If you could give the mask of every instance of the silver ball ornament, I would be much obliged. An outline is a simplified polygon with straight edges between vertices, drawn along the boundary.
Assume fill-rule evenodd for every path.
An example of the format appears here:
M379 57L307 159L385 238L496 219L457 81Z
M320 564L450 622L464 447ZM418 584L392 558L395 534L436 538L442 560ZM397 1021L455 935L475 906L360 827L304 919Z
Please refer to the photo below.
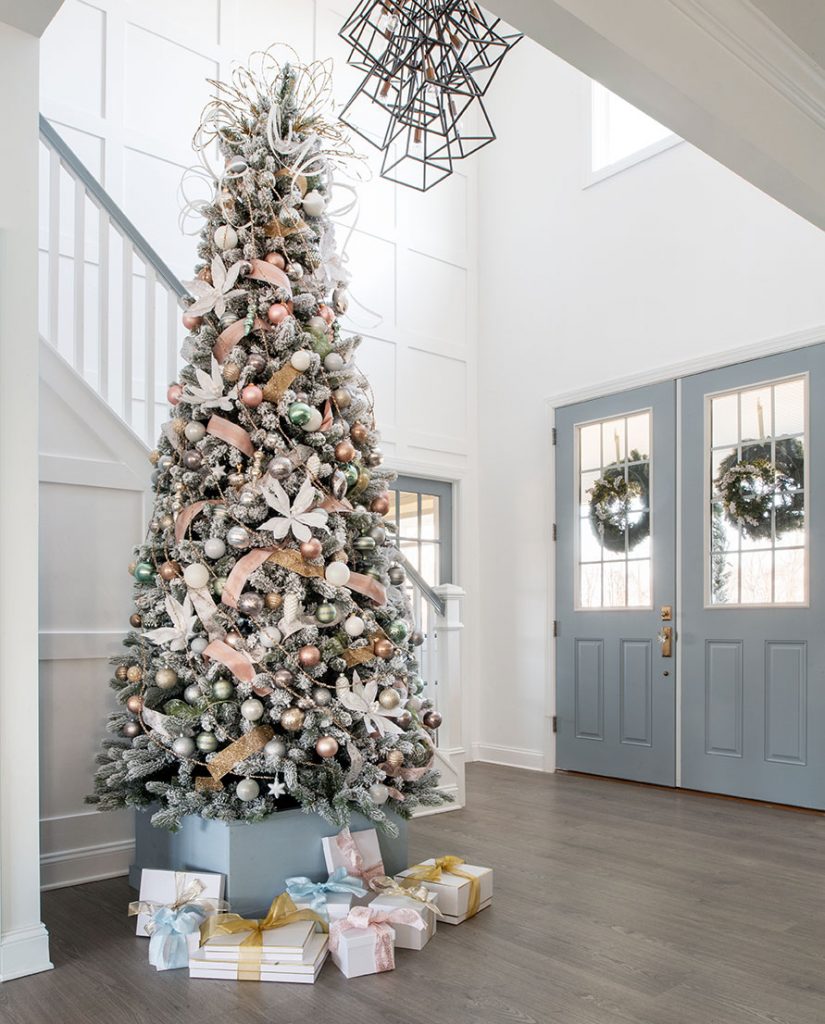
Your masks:
M199 686L196 684L190 684L185 688L183 696L185 701L190 704L197 704L202 697L202 693Z
M206 433L206 427L201 421L188 421L184 429L184 434L187 440L192 443L196 443L203 439Z
M182 462L184 467L191 471L195 471L201 468L203 461L203 457L200 451L196 449L188 449L182 453Z
M279 738L272 738L264 747L264 754L270 758L277 758L286 756L287 748L285 742Z
M250 698L242 702L240 709L242 717L249 721L257 721L264 715L264 706L262 702L254 698Z
M187 758L193 754L195 749L195 743L190 737L182 736L175 739L172 744L172 749L175 754L180 757Z
M328 688L319 686L314 688L312 691L312 699L317 706L325 706L329 705L332 699L332 693Z
M236 789L236 794L239 799L245 802L250 802L254 800L258 797L260 790L257 781L249 778L245 778L238 782Z
M359 616L354 615L347 618L344 623L345 632L352 638L356 638L362 635L365 629L365 621Z
M425 637L424 633L418 629L414 629L410 634L409 641L412 646L420 646L424 643Z
M386 542L387 532L383 526L375 526L370 530L369 534L373 539L377 546L381 546Z
M267 468L267 473L276 480L281 481L290 476L293 470L293 467L290 459L283 456L277 456L272 459Z
M371 800L377 805L383 805L389 797L389 791L387 786L382 783L376 783L368 788L368 794Z
M238 235L234 228L229 225L222 225L217 228L213 235L213 241L218 249L225 251L235 248L238 243Z
M190 651L194 654L201 654L206 648L209 642L207 638L202 636L197 636L190 641Z
M155 675L155 685L162 689L167 690L174 689L178 682L178 676L174 669L167 667L163 667L158 669Z
M391 566L388 571L388 575L390 583L395 586L402 586L406 581L406 573L403 566L397 564Z
M121 729L123 735L128 738L133 738L139 735L143 731L139 722L130 720L125 723L124 724Z
M248 616L256 616L262 612L264 605L264 601L261 595L256 593L248 592L240 595L237 602L238 611L242 614Z
M215 560L224 556L226 552L226 544L222 539L216 538L208 538L204 543L204 554L210 559Z
M397 708L401 701L401 697L398 691L392 688L385 688L380 693L377 700L383 709L390 710Z
M223 679L218 679L212 685L212 695L215 700L222 701L228 700L234 695L234 687L231 681Z
M235 525L228 530L226 535L227 541L230 545L239 549L245 549L250 545L251 539L250 532L243 526L239 525Z
M215 751L218 745L218 741L214 734L209 732L200 732L195 739L195 743L198 750L204 753L210 753Z

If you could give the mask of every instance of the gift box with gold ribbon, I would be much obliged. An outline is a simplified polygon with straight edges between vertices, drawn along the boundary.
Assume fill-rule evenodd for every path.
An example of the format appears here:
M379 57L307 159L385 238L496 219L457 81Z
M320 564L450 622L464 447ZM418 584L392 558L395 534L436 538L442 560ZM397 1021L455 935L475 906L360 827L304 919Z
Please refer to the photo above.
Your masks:
M429 859L398 874L396 879L402 887L416 887L422 885L437 896L442 922L450 924L459 924L491 905L493 892L493 869L468 864L456 856L450 855Z
M313 934L306 947L303 960L275 963L260 963L258 975L252 979L242 961L219 960L207 958L202 947L189 958L189 977L195 979L222 980L257 980L263 982L272 982L313 984L328 956L328 939L326 933Z

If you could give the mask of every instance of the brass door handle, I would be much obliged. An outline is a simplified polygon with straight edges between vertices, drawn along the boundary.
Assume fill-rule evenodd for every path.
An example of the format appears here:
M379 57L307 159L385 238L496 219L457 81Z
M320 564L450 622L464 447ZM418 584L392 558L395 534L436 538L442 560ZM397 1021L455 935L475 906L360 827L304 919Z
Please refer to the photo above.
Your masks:
M662 657L668 658L672 657L673 628L670 626L663 626L658 635Z

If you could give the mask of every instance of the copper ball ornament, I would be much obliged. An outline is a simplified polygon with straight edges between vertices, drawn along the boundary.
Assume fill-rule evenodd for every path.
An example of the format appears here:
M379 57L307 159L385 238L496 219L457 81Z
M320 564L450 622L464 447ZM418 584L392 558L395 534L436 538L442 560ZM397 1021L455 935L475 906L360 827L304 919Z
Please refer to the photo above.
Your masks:
M326 324L331 326L335 318L335 314L331 307L325 304L319 304L318 314L326 323Z
M224 380L231 384L232 383L236 383L240 377L240 368L237 364L229 362L223 366L222 373Z
M126 706L129 711L134 714L140 714L143 708L143 698L138 695L131 695L126 702Z
M321 660L321 652L315 645L306 645L301 647L298 653L298 659L301 666L305 668L311 668L317 666Z
M182 323L185 328L190 331L193 331L200 327L202 323L202 317L195 315L193 315L187 312L182 315Z
M280 593L274 592L269 592L264 597L264 605L269 610L276 610L280 608L283 603L283 597Z
M117 679L121 681L126 681L128 677L128 668L124 665L119 665L116 669L114 674Z
M422 721L425 727L431 730L437 729L441 724L443 719L441 714L433 710L425 712L422 718Z
M236 650L240 650L243 646L243 638L237 631L230 631L225 636L225 642L230 646Z
M272 325L280 325L290 314L287 306L282 303L274 303L267 309L267 318Z
M329 758L333 757L337 754L339 747L337 740L331 736L322 736L316 741L315 748L316 753L322 758Z
M379 694L378 701L382 708L389 710L397 708L401 701L401 697L398 691L393 688L389 687L382 690Z
M408 729L412 723L412 714L408 711L404 710L394 718L395 723L403 730Z
M181 574L181 568L178 562L172 561L164 561L159 567L159 573L162 579L167 582L171 581Z
M303 711L295 707L289 707L281 715L279 721L282 728L290 732L295 732L300 730L303 725L305 716Z
M130 665L127 669L126 677L129 682L140 682L143 678L143 671L140 665Z
M133 738L139 735L142 731L140 723L136 721L127 721L122 727L121 731L124 736L128 738Z
M350 436L353 442L360 445L364 444L367 440L369 436L369 431L365 424L359 423L352 424L350 431Z
M181 385L177 383L173 383L168 387L167 394L167 399L170 405L176 406L180 401L183 394L183 389Z
M388 513L390 506L389 498L385 493L376 497L370 502L370 510L380 515L385 515Z
M409 642L412 646L420 646L424 643L425 635L420 629L415 629L410 633Z
M349 440L342 440L335 446L334 453L336 460L340 462L347 463L352 461L357 453L354 446Z
M142 617L137 613L133 613L130 617L129 621L131 626L136 629L142 625Z
M404 755L400 750L391 750L387 755L386 760L387 764L393 769L397 769L403 766L405 760Z
M286 266L286 261L283 255L278 252L269 252L264 258L266 262L277 267L282 270L284 270Z
M294 675L289 669L283 668L279 668L274 674L273 678L277 686L281 688L287 688L291 687L294 681Z
M247 408L257 408L262 402L264 397L262 389L257 384L248 384L242 390L240 396L241 401Z
M388 639L382 637L377 639L373 643L373 651L375 656L387 660L392 658L395 649L393 643Z
M319 539L314 537L300 544L300 553L305 560L313 560L318 558L322 553L322 544Z

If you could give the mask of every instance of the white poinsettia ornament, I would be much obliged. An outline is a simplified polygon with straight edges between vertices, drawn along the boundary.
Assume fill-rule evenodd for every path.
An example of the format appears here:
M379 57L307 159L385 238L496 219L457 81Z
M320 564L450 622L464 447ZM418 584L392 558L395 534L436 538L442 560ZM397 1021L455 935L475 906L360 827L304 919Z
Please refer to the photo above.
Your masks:
M198 278L184 283L190 293L197 299L186 311L190 316L200 316L214 310L215 315L220 318L226 313L226 300L246 293L245 289L234 287L241 271L246 265L243 261L238 261L227 270L221 256L216 255L211 262L211 284L207 281Z
M307 475L292 504L280 481L268 479L260 486L267 504L278 514L259 526L260 531L271 532L276 540L281 540L287 537L290 531L296 540L303 542L311 538L311 527L326 530L328 514L324 509L312 509L315 498L314 490L311 479Z
M173 625L169 627L161 627L145 632L144 636L152 642L158 645L168 644L171 651L182 651L186 649L188 640L194 635L195 625L198 621L198 616L194 613L191 597L187 594L182 604L169 594L165 600L166 611Z
M385 708L377 701L378 685L374 679L363 685L357 671L353 671L352 687L344 686L336 687L336 696L347 709L361 716L367 731L375 730L382 736L402 733L403 731L397 723L392 720L402 712L401 706L391 709Z
M199 368L195 368L198 385L187 383L184 387L180 402L198 405L205 409L216 408L226 411L231 411L234 407L234 401L237 397L237 387L233 387L229 392L224 393L224 381L220 365L213 356L211 360L211 373L209 374Z

